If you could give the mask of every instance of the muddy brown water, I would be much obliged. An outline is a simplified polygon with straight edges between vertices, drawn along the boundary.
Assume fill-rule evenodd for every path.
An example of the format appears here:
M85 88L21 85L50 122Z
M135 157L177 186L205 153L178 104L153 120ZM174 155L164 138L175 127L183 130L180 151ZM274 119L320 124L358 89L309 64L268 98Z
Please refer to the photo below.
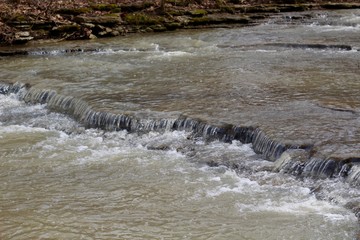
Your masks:
M359 229L355 214L344 207L348 202L360 200L359 189L337 178L321 180L308 178L301 179L285 174L266 171L275 164L255 154L249 144L213 142L190 138L186 131L152 132L141 135L124 131L112 132L86 128L68 116L48 111L45 105L30 105L18 100L17 95L0 95L0 239L276 239L354 239ZM292 14L279 15L260 25L245 28L179 31L165 34L133 35L125 37L83 42L69 42L45 45L41 49L32 47L30 55L0 59L0 81L30 83L34 88L54 90L58 93L83 99L96 110L130 114L142 119L171 119L183 115L201 119L212 124L232 124L242 126L258 126L273 138L284 142L318 144L318 155L341 158L360 156L360 10L310 12L311 18L292 18ZM224 167L210 167L203 163L218 159L235 161L243 167L238 172ZM66 53L61 50L79 47L98 51ZM320 194L313 194L311 190L320 186Z

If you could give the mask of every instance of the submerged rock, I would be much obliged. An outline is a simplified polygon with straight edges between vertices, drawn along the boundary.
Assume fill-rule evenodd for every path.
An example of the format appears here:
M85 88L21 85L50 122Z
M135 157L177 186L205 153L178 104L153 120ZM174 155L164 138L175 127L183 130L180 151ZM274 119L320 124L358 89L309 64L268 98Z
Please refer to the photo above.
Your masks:
M0 50L0 56L8 56L23 55L28 55L29 53L28 51L24 50Z
M359 163L355 163L348 172L348 174L347 181L352 184L356 186L360 186L360 165Z
M270 43L265 45L270 46L271 46L287 48L292 48L297 49L295 48L306 49L318 49L322 50L327 49L336 50L340 50L351 51L352 49L352 47L348 45L342 45L336 44L332 45L324 44L315 44L311 43L307 44L289 43Z
M275 161L275 165L272 171L289 173L297 175L301 175L304 169L306 161L309 159L309 152L305 150L301 149L289 149L282 153L282 155Z
M330 159L326 160L324 159L310 158L305 164L302 175L306 177L325 178L331 178L331 177L339 175L341 169L343 164L342 162L338 162Z

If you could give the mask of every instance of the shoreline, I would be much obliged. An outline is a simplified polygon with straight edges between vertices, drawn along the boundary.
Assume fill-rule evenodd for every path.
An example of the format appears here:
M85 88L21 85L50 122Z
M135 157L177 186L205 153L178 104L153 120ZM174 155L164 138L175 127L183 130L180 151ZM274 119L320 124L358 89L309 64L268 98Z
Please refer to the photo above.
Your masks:
M268 19L277 13L294 12L302 12L312 10L327 10L356 9L360 8L360 3L349 1L337 3L325 2L320 1L315 3L269 4L270 3L250 5L226 3L225 5L211 5L207 6L201 5L178 6L168 3L164 12L160 12L156 3L112 4L96 4L89 7L67 8L60 8L54 9L44 17L34 17L30 11L24 14L10 14L6 17L0 12L0 52L0 56L23 55L22 52L13 51L8 54L1 49L15 48L32 43L39 45L46 41L85 40L123 36L134 33L165 32L181 29L197 29L227 27L242 27L256 25Z

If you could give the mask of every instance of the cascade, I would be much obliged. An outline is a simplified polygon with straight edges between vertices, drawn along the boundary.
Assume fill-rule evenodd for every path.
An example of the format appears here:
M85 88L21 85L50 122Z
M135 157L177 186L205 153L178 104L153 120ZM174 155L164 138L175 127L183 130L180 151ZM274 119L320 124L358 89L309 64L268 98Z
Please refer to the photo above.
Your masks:
M229 124L225 124L221 126L216 126L208 123L200 119L195 119L185 116L181 116L176 119L142 119L126 114L115 114L110 112L98 111L94 110L86 101L70 96L61 95L52 90L38 89L27 84L17 83L12 84L8 83L0 83L0 94L17 94L18 98L29 104L46 104L47 108L52 111L66 114L83 124L87 128L96 128L111 131L118 131L123 130L140 134L152 131L164 132L165 131L186 131L191 133L193 138L200 138L206 141L210 141L217 140L231 143L234 139L246 144L251 143L254 152L261 155L271 161L276 161L274 171L280 171L307 176L325 178L347 174L341 174L344 163L340 161L311 158L308 157L309 146L291 145L285 144L270 138L265 132L258 127L248 126L236 126ZM348 170L348 180L356 184L360 181L360 169L357 165ZM293 153L297 151L301 152L302 156L300 160L298 155Z
M348 173L347 181L357 186L359 186L360 184L360 165L358 164L352 166Z
M311 158L310 161L306 162L303 170L303 174L304 176L308 176L322 178L327 178L339 175L340 172L343 164L330 159L327 160L315 158Z

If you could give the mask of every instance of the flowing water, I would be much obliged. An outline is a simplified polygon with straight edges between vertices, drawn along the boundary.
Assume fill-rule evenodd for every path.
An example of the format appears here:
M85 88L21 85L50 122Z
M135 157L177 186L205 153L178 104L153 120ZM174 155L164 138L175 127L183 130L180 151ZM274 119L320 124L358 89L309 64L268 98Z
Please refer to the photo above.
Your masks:
M127 115L139 120L145 127L147 121L162 119L172 123L182 115L218 126L226 124L237 126L258 127L272 138L287 143L316 145L319 156L338 158L356 157L360 156L360 10L278 15L259 25L244 28L180 31L162 34L137 35L94 41L53 43L31 51L30 55L0 59L0 83L30 83L33 96L23 97L22 91L0 96L0 239L355 239L359 229L355 214L345 207L349 202L360 201L360 191L357 185L350 184L339 177L329 179L303 178L271 171L275 164L253 151L252 144L235 140L231 142L205 139L179 127L172 131L167 128L157 131L153 128L112 131L91 128L71 115L60 113L49 104L30 104L37 92L47 88L61 95L78 99L96 111Z

